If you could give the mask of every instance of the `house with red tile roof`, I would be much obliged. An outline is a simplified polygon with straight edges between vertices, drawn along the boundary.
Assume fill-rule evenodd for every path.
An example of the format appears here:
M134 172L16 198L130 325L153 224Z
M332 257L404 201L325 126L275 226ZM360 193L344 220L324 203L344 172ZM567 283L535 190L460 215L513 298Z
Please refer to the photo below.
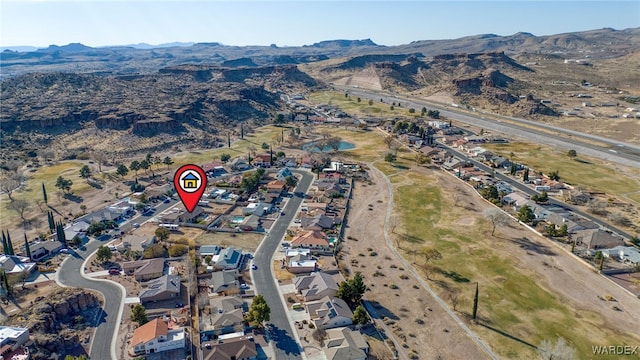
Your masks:
M161 318L157 318L135 329L130 344L130 353L136 356L144 354L149 354L183 348L186 346L186 340L185 331L182 327L173 329L169 328L169 324Z
M324 233L320 231L314 230L309 230L301 233L292 239L291 243L291 247L300 247L312 249L318 249L328 251L331 247L329 242Z

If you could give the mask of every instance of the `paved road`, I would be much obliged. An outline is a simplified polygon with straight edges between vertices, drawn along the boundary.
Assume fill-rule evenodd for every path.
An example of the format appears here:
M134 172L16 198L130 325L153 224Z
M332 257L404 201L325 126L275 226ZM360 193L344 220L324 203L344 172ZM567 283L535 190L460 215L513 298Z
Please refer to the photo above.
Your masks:
M81 269L85 260L102 245L113 239L108 235L104 235L98 240L93 239L86 244L84 250L77 250L69 255L59 268L56 274L56 281L65 286L91 289L101 292L104 298L103 312L95 332L89 358L97 360L116 358L115 353L111 354L111 350L115 350L115 344L117 337L117 329L119 325L122 310L121 306L125 295L121 287L111 282L85 278ZM177 204L177 200L172 200L168 203L158 203L154 213L147 215L137 215L119 226L119 231L127 231L131 229L133 223L142 223L148 220L156 214L168 208Z
M632 235L624 231L589 214L575 208L570 205L555 199L549 198L549 203L568 209L574 213L590 220L602 227L607 228L621 236L631 239ZM512 178L495 171L493 176L498 179L506 182L515 188L527 194L531 195L540 193L529 186L523 183L517 181ZM440 144L439 146L447 149L457 157L471 162L480 169L488 173L491 173L493 169L482 163L469 158L464 154L452 148Z
M284 301L279 293L271 265L273 256L285 234L287 229L299 207L303 199L297 196L293 196L287 202L283 210L286 215L281 215L271 228L261 243L255 254L254 262L257 266L257 270L252 271L252 276L257 293L263 295L271 310L271 319L267 326L269 336L273 342L276 359L302 359L299 345L292 336L293 331L287 317ZM296 188L296 192L302 192L306 194L313 180L314 174L304 171L292 171L302 176Z
M105 243L97 240L91 240L86 246L86 250L79 250L71 254L62 264L57 272L56 281L66 286L88 289L92 289L101 292L104 297L103 312L93 337L92 344L89 355L92 360L106 360L114 358L111 353L112 341L115 341L114 332L119 322L120 307L124 296L120 287L114 283L105 281L99 281L85 278L81 272L85 259L93 253L100 246Z
M464 123L469 124L500 133L518 137L534 142L545 144L567 150L572 149L576 150L578 154L582 154L633 167L640 168L640 146L613 140L598 136L560 128L513 117L504 117L504 122L486 119L481 114L477 115L468 114L453 108L414 97L391 95L388 91L366 90L334 85L336 89L348 92L356 96L373 99L378 101L382 98L387 103L401 101L405 108L413 107L417 109L426 106L439 110L442 116ZM605 147L594 145L593 140L609 145ZM531 127L544 128L549 132L535 130Z

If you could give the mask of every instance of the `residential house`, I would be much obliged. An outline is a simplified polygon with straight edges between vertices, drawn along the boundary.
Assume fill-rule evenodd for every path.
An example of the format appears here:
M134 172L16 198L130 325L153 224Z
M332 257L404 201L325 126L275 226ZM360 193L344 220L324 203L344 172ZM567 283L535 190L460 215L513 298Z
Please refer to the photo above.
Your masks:
M287 177L294 176L288 166L291 166L289 165L284 165L287 166L281 169L280 169L276 175L276 179L279 181L284 182ZM289 159L293 159L289 161L293 161L295 164L295 159L293 158L287 158Z
M192 212L187 212L185 206L181 204L172 209L167 212L164 212L159 215L159 219L160 223L170 224L191 223L196 223L202 217L206 216L204 209L200 206L196 206Z
M259 231L263 230L262 227L262 222L261 218L257 215L253 214L248 216L243 219L242 223L238 224L238 226L241 230L246 231Z
M336 296L339 287L332 275L322 272L316 272L307 276L301 276L294 278L294 285L297 292L301 294L306 302L321 299L326 296L332 297Z
M294 274L308 273L313 272L317 270L317 260L311 256L307 254L298 254L287 259L286 267L288 271Z
M449 170L454 170L464 165L463 161L457 158L453 157L449 158L450 159L445 160L443 164L442 165L444 169Z
M202 360L254 360L258 359L258 353L252 336L243 336L221 340L202 342Z
M272 166L271 158L272 158L270 154L266 154L262 153L263 154L256 154L253 160L253 165L256 166L263 167L267 168Z
M246 207L242 208L242 214L245 216L251 215L255 215L259 217L265 216L273 211L273 208L272 204L261 202L257 203L253 202L254 203L249 203Z
M328 296L316 301L308 302L305 305L307 310L317 329L329 329L337 327L352 325L353 314L346 302L340 298Z
M551 224L555 225L556 229L559 229L563 225L567 225L567 233L575 233L582 230L593 229L598 229L599 225L591 221L571 213L566 212L564 213L553 213L547 217L546 221Z
M152 354L186 347L186 340L185 331L182 327L174 329L170 329L168 323L161 318L157 318L135 329L130 344L130 352L136 356L144 354Z
M58 253L61 249L65 247L64 243L60 241L56 240L50 240L46 241L41 241L37 243L33 243L29 245L30 250L31 254L31 259L34 261L40 261L46 258L54 255Z
M25 343L29 341L29 337L30 333L28 328L13 327L7 326L0 326L0 359L5 356L12 352L17 350L22 347ZM6 359L11 359L10 357L6 357Z
M366 360L369 347L366 341L360 331L352 330L347 327L326 330L326 335L325 344L323 348L324 353L327 360Z
M271 181L265 185L265 187L268 193L281 194L283 190L284 190L286 186L284 182L284 181L277 180L273 180Z
M107 207L109 208L107 209L116 214L120 214L121 217L124 218L134 214L134 204L133 204L128 201L124 200Z
M319 187L320 185L318 184L345 184L346 182L346 178L339 172L324 172L319 174L318 175L318 180L316 183Z
M131 261L122 263L122 268L125 274L129 275L133 275L137 281L146 281L158 278L163 276L165 267L165 258L154 258L152 259L147 259L135 261Z
M312 230L321 231L325 229L332 229L335 225L340 223L340 219L336 217L331 217L324 215L315 215L317 216L302 218L301 221L301 227L306 230Z
M219 161L215 161L208 163L204 164L201 166L202 170L206 173L208 177L213 177L218 176L226 172L224 168L223 163Z
M143 251L149 246L155 243L155 237L151 236L146 236L130 234L126 234L122 239L122 243L118 246L118 250Z
M69 242L76 237L83 242L87 239L87 231L90 225L87 221L78 221L71 224L64 228L65 237Z
M212 257L219 254L222 248L218 245L203 245L199 248L199 252L201 257L212 256Z
M144 189L144 193L148 200L158 200L167 196L171 196L176 191L172 182L159 186L150 186Z
M239 289L240 285L238 279L238 271L234 269L235 270L225 270L213 272L208 282L209 289L211 293L232 292Z
M78 218L79 221L84 221L90 223L90 224L95 223L101 223L99 222L105 223L113 221L117 223L124 220L124 214L116 209L106 208L101 209L91 213Z
M570 239L574 240L577 245L583 245L590 249L598 250L599 249L609 249L618 246L624 246L625 244L623 239L618 236L600 229L589 229L585 230L580 230L575 233L570 235Z
M602 250L603 256L608 257L614 258L622 262L631 264L632 265L636 265L640 264L640 252L637 248L628 246L617 246L610 249Z
M309 156L304 156L306 157L302 157L300 161L300 167L309 169L314 167L315 166L319 163L319 161L313 157Z
M33 262L27 257L18 256L12 255L0 255L0 269L4 270L4 271L8 278L13 279L19 279L25 277L27 277L31 274L37 271L37 264Z
M171 299L179 298L181 289L180 280L180 275L163 275L161 277L141 284L142 288L139 297L141 303L153 302Z
M230 270L238 268L242 259L242 251L232 247L229 247L224 249L217 255L213 257L212 261L214 269L219 270Z
M508 205L513 206L515 210L519 209L521 206L529 201L529 197L525 193L517 192L513 192L509 194L504 196L502 200L504 204Z
M493 167L506 169L511 167L512 163L510 160L500 156L492 156L489 160L491 164Z
M200 332L210 338L216 336L239 332L243 332L245 327L243 314L244 302L239 296L224 296L222 297L214 297L210 298L210 306L211 312L209 316L205 315L201 316L200 327Z
M328 203L320 202L304 202L301 206L301 210L310 213L319 213L323 214L327 211L328 205Z
M251 165L248 164L246 160L240 157L231 160L228 164L228 165L232 170L233 171L243 171L247 170L251 168Z
M432 157L438 154L440 151L439 149L428 146L424 146L420 148L421 153L426 156L431 157Z
M312 249L317 249L327 251L331 249L330 243L323 232L315 230L309 230L301 233L292 239L290 243L292 247L300 247Z

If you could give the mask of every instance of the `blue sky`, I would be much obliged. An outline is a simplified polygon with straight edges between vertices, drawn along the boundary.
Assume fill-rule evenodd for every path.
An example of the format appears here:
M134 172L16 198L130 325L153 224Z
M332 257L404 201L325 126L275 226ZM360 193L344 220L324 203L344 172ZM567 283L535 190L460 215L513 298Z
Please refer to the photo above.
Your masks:
M0 4L0 46L29 45L43 47L53 44L61 45L78 42L91 46L119 45L141 43L157 44L177 41L186 42L219 42L229 45L261 45L296 46L331 39L359 39L370 38L378 44L389 45L405 44L415 40L444 39L487 33L509 35L520 31L543 35L611 27L617 29L640 26L640 1L401 1L291 1L287 2L267 1L165 1L161 0L97 1L2 0Z

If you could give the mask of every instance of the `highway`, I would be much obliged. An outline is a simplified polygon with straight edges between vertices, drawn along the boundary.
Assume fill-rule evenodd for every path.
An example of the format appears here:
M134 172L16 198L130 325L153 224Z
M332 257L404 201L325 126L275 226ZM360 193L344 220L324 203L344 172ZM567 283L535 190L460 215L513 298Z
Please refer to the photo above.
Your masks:
M440 105L416 97L398 96L385 91L367 90L345 86L332 85L337 89L362 98L367 98L378 101L382 98L385 103L402 102L402 107L419 109L424 106L429 108L438 110L442 116L456 121L475 126L494 132L524 139L531 142L543 144L566 150L574 149L579 154L598 158L630 167L640 168L640 146L613 140L580 132L518 118L494 115L505 119L505 121L485 119L481 114L474 115L460 111L448 106ZM592 143L595 142L606 144L606 146L599 146ZM533 126L547 131L533 129Z
M253 261L258 268L252 271L252 277L257 293L263 295L271 310L270 320L267 325L266 330L270 339L274 343L275 358L279 360L284 359L302 359L300 346L292 336L293 331L287 316L283 298L280 295L275 277L272 271L272 262L273 256L278 247L302 202L302 197L294 196L289 198L283 210L286 215L280 215L258 247ZM306 194L315 176L311 172L294 170L295 174L301 175L296 188L296 192L302 192Z

